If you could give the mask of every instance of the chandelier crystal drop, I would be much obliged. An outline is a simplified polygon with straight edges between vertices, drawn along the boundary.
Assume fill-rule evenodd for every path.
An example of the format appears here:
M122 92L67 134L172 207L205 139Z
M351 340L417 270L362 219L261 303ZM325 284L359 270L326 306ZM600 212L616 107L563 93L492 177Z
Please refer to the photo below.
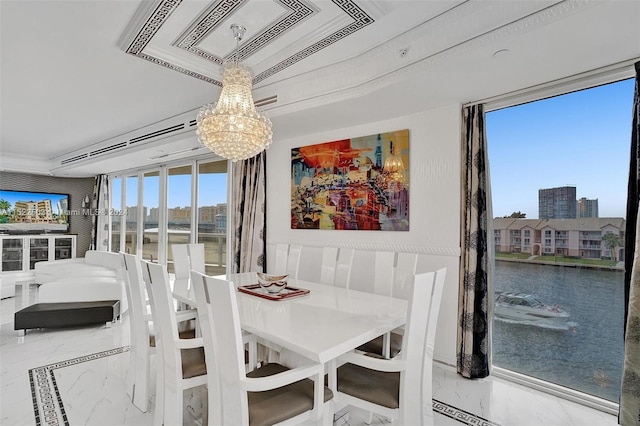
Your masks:
M245 28L234 23L231 27L236 41L236 51L235 60L224 64L222 72L222 81L223 87L218 102L205 105L200 110L196 118L197 124L196 134L200 143L221 157L234 161L242 160L253 157L267 148L272 143L272 125L269 119L262 114L256 111L251 91L252 83L252 73L249 67L239 62L239 42L244 34Z

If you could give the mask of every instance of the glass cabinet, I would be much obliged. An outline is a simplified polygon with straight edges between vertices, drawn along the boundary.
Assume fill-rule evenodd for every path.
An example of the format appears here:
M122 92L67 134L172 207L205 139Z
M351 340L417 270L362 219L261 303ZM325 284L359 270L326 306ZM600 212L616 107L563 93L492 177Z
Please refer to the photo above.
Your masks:
M29 269L34 269L36 263L41 261L45 261L49 260L49 238L29 238Z
M17 238L14 237L10 238L2 238L2 259L1 270L2 272L9 271L21 271L23 268L23 253L24 249L23 244L23 238Z
M76 235L60 234L50 234L48 235L0 235L0 243L2 259L0 266L0 298L11 297L15 294L15 282L34 278L34 268L38 262L73 258L76 258Z

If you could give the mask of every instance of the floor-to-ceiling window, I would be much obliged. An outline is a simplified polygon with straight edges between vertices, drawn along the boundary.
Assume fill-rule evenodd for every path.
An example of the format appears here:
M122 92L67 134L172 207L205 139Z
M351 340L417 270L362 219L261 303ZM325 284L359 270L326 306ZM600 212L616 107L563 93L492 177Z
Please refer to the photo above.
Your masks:
M631 118L634 85L632 79L617 82L516 106L491 111L486 114L486 127L491 176L495 261L493 280L495 293L492 360L495 366L617 403L619 398L623 360L624 238Z
M167 225L168 229L167 250L167 264L169 272L173 272L173 258L171 248L171 244L186 244L191 242L192 228L192 211L191 207L192 199L192 164L174 167L168 169L167 178Z
M198 168L198 193L197 200L198 212L197 219L198 223L197 242L205 245L205 266L207 274L218 274L225 273L227 258L226 246L227 242L226 234L227 224L227 161L199 163Z
M142 258L154 262L158 262L159 254L158 243L159 237L159 223L160 189L160 173L157 169L143 173L143 190L142 188L143 200L143 236L142 243L143 251Z
M195 242L205 244L206 272L212 274L226 273L227 215L227 161L194 160L131 173L115 174L111 176L111 206L116 211L124 202L126 216L113 215L111 221L111 239L113 251L124 250L129 253L140 253L144 259L167 264L168 271L173 272L171 245Z
M125 248L125 252L131 254L137 254L138 218L138 184L139 180L137 175L130 176L126 176L125 183L126 215L125 215L126 225L124 231Z

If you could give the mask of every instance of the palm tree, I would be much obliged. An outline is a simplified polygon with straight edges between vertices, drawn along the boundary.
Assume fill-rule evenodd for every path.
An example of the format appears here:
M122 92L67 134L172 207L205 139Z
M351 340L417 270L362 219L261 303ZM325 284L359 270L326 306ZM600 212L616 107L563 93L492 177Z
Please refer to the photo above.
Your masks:
M4 219L6 221L7 216L11 214L11 207L12 207L10 202L3 199L0 199L0 219Z
M611 252L611 259L617 262L617 247L621 246L622 242L621 237L617 234L611 233L607 233L602 236L602 240L604 244Z

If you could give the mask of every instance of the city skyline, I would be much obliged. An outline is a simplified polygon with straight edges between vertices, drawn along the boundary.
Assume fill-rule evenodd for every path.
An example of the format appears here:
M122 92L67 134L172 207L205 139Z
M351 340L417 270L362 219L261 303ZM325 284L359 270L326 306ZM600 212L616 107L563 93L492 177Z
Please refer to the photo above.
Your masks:
M526 218L538 219L538 193L539 189L569 186L577 186L576 198L599 199L599 217L625 217L630 146L634 79L627 79L622 81L564 95L486 113L486 126L492 197L493 217L502 217L518 211L526 214Z

